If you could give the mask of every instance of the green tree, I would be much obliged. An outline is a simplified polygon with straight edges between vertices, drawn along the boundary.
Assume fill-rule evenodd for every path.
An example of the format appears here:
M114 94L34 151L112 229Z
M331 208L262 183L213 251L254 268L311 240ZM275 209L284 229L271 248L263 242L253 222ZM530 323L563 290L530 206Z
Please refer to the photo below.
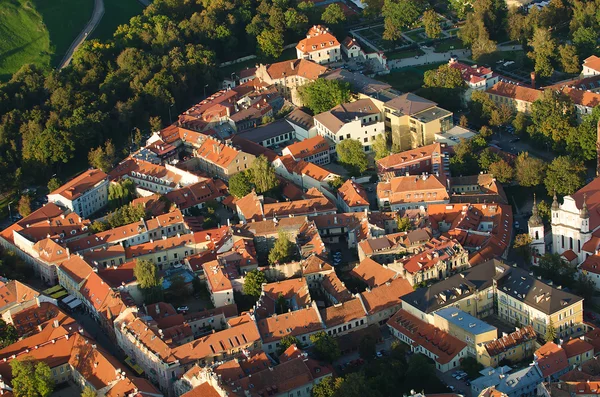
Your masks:
M59 179L55 177L52 177L48 182L47 187L50 193L56 190L61 187L62 184L61 183Z
M405 232L410 230L413 228L412 221L406 216L400 217L402 216L398 216L397 219L398 231L401 232Z
M26 217L30 215L32 211L31 206L31 199L29 195L25 194L20 197L20 199L18 205L18 211L21 216Z
M426 71L424 75L424 87L446 88L449 89L464 88L465 84L459 69L453 68L446 64L444 64L435 69Z
M264 115L261 120L261 124L268 124L276 120L275 119L273 116Z
M574 74L579 72L580 68L579 56L578 56L576 47L569 44L559 45L559 57L563 72L568 73L572 73Z
M589 275L585 275L579 272L576 282L575 287L578 295L584 298L584 300L589 300L593 299L596 290L594 281Z
M368 160L365 152L364 152L362 144L357 140L351 139L347 139L337 144L336 149L339 162L354 175L361 175L368 167Z
M384 0L382 11L384 19L384 28L383 39L391 41L396 41L400 39L403 29L407 28L414 24L418 19L421 13L420 7L417 2L409 0Z
M268 258L270 264L280 264L288 262L292 258L294 254L294 244L290 241L290 237L286 232L280 231L278 235L278 238L269 253Z
M375 160L377 160L381 159L390 155L390 152L388 147L387 140L385 134L381 134L376 137L374 142L373 143L372 148L375 152Z
M273 166L264 155L261 155L255 159L250 168L249 171L252 178L253 185L255 186L257 193L261 194L270 191L280 185Z
M348 83L338 80L317 79L313 82L305 85L298 90L303 104L315 114L323 113L330 110L336 106L349 101L350 99L350 87Z
M551 342L555 341L557 337L557 333L552 320L551 318L546 328L546 331L544 335L544 340L547 342Z
M459 143L454 147L455 151L455 155L450 158L450 166L452 174L457 176L462 175L471 175L479 173L479 166L475 154L479 150L475 146L474 141L472 140L461 139Z
M96 391L89 386L86 386L83 390L81 394L81 397L95 397L97 396Z
M497 43L490 39L490 35L488 30L485 25L483 20L474 13L468 14L466 23L462 25L458 33L458 36L464 44L471 47L473 59L477 60L483 55L491 53L495 51L497 47Z
M239 199L249 194L252 190L251 175L245 171L236 173L229 178L229 190L230 194Z
M571 155L585 161L595 159L597 154L597 126L600 119L600 105L596 105L593 109L592 112L584 116L582 122L574 129L572 134L567 141L567 148Z
M339 389L339 383L338 379L340 380L343 378L335 378L330 376L324 378L317 384L313 387L312 392L312 397L335 397Z
M47 364L43 362L38 362L30 357L25 357L24 359L11 361L12 381L13 392L16 397L45 397L50 395L54 388L54 382L52 378L51 370Z
M513 247L520 256L528 263L531 259L531 250L530 246L532 239L529 234L523 233L525 234L519 234L515 236L515 240L513 244Z
M524 113L520 112L517 112L513 120L512 125L515 129L515 134L521 134L527 131L527 127L529 126L529 120L528 116Z
M279 346L277 351L278 355L280 355L287 350L290 346L295 345L300 349L301 345L297 338L289 334L281 338L279 342Z
M371 335L367 335L361 339L359 343L359 354L361 358L368 361L372 360L375 356L376 352L376 341Z
M282 33L273 29L265 29L258 35L257 40L259 48L262 54L272 59L275 59L281 56L282 52L283 52L284 40Z
M522 152L517 157L515 163L516 179L519 185L526 187L538 186L544 181L546 170L546 164L540 159L530 157L528 152Z
M552 75L554 71L552 64L552 58L554 57L556 50L556 43L551 34L550 29L536 28L533 37L528 43L531 48L532 46L532 51L527 54L535 63L535 72L542 77L548 77Z
M7 324L4 320L0 319L0 350L12 344L18 340L18 334L16 328L11 324Z
M538 212L541 217L544 221L548 222L550 221L551 213L551 207L548 203L547 201L542 200L538 203L537 204Z
M267 283L267 280L263 272L256 269L247 273L244 279L243 290L243 294L251 296L257 298L261 295L262 291L262 284Z
M463 113L460 117L459 122L459 126L465 128L469 127L468 126L468 119Z
M328 183L331 188L335 190L339 189L345 182L345 179L339 176L337 176L332 180L328 182Z
M485 148L479 155L478 163L481 169L487 171L489 171L491 164L492 164L501 160L501 158L494 152L489 148Z
M373 389L362 372L353 372L345 376L337 388L336 397L363 397L367 396L372 397L380 397L380 393Z
M583 163L575 160L568 156L557 156L550 164L547 169L545 180L544 180L547 191L551 194L555 192L559 194L568 195L572 194L584 185L584 180L586 169Z
M111 171L116 161L115 147L109 139L105 144L104 147L100 146L95 149L90 150L88 157L89 164L93 167L101 170L105 172Z
M598 29L590 27L581 27L573 33L573 42L582 60L592 55L596 47L598 39Z
M552 90L546 90L541 97L532 104L531 117L532 125L527 129L532 137L541 136L552 141L560 147L566 143L573 134L577 118L575 107L570 97L558 91Z
M425 32L428 37L433 39L437 38L441 35L442 31L441 22L440 24L440 19L437 14L433 9L431 9L424 12L422 18L422 22L425 29Z
M493 175L500 183L508 183L512 181L515 173L513 167L504 160L501 159L489 165L489 173Z
M347 19L341 7L336 3L332 3L327 6L323 12L321 17L322 21L326 23L326 24L335 25L342 23Z
M508 124L514 116L513 110L511 107L505 104L501 104L494 109L491 114L490 121L490 125L495 127L499 127Z
M289 309L289 306L285 297L282 293L279 293L277 300L275 303L275 306L277 314L280 314L287 313Z
M467 14L473 10L473 0L449 0L449 5L451 9L455 12L458 18L462 20L466 18Z
M314 350L318 357L322 360L332 363L340 357L341 353L337 340L323 331L321 331L310 335L310 341L314 346Z
M485 126L482 126L479 132L479 136L480 136L487 140L492 137L493 133L492 129L490 127L483 125Z
M138 283L138 288L143 292L145 303L153 303L162 299L162 280L158 275L157 266L152 262L150 260L138 259L134 268L134 274Z
M160 117L157 116L153 116L149 118L149 123L151 131L159 131L162 129L163 125L162 120Z

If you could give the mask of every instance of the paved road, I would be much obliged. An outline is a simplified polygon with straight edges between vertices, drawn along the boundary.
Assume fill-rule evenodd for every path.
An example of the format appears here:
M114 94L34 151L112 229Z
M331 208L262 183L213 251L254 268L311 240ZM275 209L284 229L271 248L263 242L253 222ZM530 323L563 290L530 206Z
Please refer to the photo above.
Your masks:
M59 65L58 69L61 69L69 65L71 60L74 53L77 49L86 39L93 31L96 27L102 18L105 12L103 0L94 0L94 8L91 19L73 42Z

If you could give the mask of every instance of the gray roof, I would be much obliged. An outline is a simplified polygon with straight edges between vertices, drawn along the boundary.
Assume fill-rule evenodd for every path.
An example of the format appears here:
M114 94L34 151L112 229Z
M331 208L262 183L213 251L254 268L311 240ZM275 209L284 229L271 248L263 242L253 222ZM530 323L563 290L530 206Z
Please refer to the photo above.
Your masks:
M303 111L299 109L295 109L286 116L285 118L288 122L296 125L306 130L311 129L314 125L314 120L312 116Z
M379 114L380 112L376 105L372 101L371 99L359 99L359 100L352 102L341 104L326 112L321 113L315 116L316 119L328 129L334 133L336 133L341 129L344 124L352 121L357 117L361 118L366 116Z
M385 102L385 106L393 109L405 115L413 115L435 106L438 104L426 99L412 93L407 93Z
M321 77L328 80L340 80L349 83L353 91L369 96L374 96L379 92L390 89L391 85L368 77L362 74L353 72L343 69L336 69Z
M450 307L439 310L434 314L439 316L451 323L467 331L472 334L477 335L492 331L497 331L497 328L492 326L485 322L455 307Z
M499 375L505 375L513 369L509 366L505 366L497 368L488 367L480 371L482 376L476 379L471 381L472 387L477 391L481 391L486 388L491 386L495 386L499 384L501 379Z
M423 288L419 288L413 292L404 296L403 301L425 313L431 313L445 307L453 304L457 299L461 299L472 295L478 291L484 290L492 285L494 279L498 278L511 269L509 266L496 259L492 259L466 270L461 273L436 283L429 287Z
M533 386L533 390L543 379L541 373L537 366L529 366L513 373L507 375L500 380L496 387L497 390L512 397L520 396L528 393L523 393L523 389L529 386Z
M236 135L238 137L243 138L256 143L260 143L266 140L289 132L294 133L294 129L285 119L281 119L265 125L260 126L257 128L245 131Z
M422 122L428 123L429 122L452 115L452 112L446 110L440 107L434 106L413 115L414 118L416 118Z
M503 291L517 300L522 301L546 314L552 314L584 299L583 298L544 283L520 268L511 268L511 271L504 277L498 281L498 290Z

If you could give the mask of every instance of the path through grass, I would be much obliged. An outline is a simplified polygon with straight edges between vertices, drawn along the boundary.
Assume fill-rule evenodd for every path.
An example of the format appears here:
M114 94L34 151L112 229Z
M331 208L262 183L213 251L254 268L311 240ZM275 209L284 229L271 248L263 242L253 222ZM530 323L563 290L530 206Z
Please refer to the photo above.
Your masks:
M90 37L98 39L103 41L112 39L114 33L119 25L127 24L131 18L142 13L145 7L137 0L104 0L105 10L104 16Z

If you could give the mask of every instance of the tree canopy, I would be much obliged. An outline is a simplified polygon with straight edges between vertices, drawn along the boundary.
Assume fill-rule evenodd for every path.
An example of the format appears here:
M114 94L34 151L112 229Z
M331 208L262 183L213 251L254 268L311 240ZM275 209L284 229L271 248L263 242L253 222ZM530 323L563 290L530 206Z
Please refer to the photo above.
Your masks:
M12 372L12 386L15 397L46 397L50 395L54 389L54 382L52 378L52 374L50 368L46 363L37 361L30 357L25 357L24 359L18 360L12 360L10 364Z
M558 156L548 166L544 183L549 194L555 194L570 195L584 185L584 180L586 168L582 162L573 159L568 156Z
M4 348L8 346L17 341L19 336L16 329L12 324L8 324L2 319L0 319L0 349Z
M261 295L262 291L262 284L267 282L266 278L263 272L256 269L247 273L244 279L243 290L243 294L251 296L257 298Z
M249 170L251 177L252 183L255 188L257 193L261 194L269 191L279 186L279 180L278 180L273 166L264 155L260 155L253 162Z
M517 157L515 164L517 182L522 186L529 187L540 185L544 180L547 166L542 160L532 157L530 157L528 152L522 152Z
M315 115L321 113L328 111L336 106L349 101L350 99L350 88L349 83L338 80L318 79L313 82L302 86L299 90L300 97L304 105L312 111Z
M400 39L402 30L411 26L416 22L421 14L421 8L419 2L410 0L384 0L382 11L384 19L384 28L383 39L391 41L396 41Z
M249 194L252 190L252 186L251 177L248 172L243 171L235 174L229 178L229 191L231 195L238 199L244 197Z
M104 147L100 146L95 149L90 150L88 157L89 164L93 167L101 170L107 173L111 171L116 161L116 157L115 148L110 139L105 143Z
M361 175L368 167L368 160L366 154L363 149L363 145L358 140L352 139L346 139L336 145L336 150L339 162L354 175Z
M323 331L321 331L310 335L310 340L314 347L315 353L318 355L319 359L332 363L339 358L341 354L339 346L337 340Z
M291 259L294 254L294 243L290 240L290 236L286 233L282 231L279 231L278 238L275 243L273 247L269 252L268 258L270 264L280 264L285 263Z

